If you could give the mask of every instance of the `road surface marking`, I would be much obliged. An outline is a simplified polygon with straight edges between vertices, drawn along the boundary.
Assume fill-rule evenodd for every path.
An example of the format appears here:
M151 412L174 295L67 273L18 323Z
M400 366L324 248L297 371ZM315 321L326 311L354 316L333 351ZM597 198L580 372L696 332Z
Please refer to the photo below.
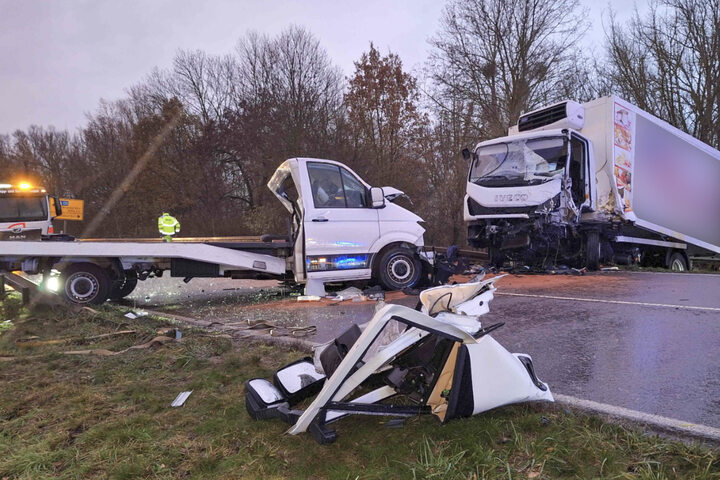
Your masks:
M681 305L640 302L636 302L616 300L610 300L587 298L571 297L544 295L518 293L504 292L495 292L495 295L503 295L538 298L562 300L591 302L602 303L626 305L658 307L680 309L720 312L720 308L716 307L708 307Z
M559 394L554 394L555 399L559 403L582 410L628 420L637 423L650 425L663 430L670 431L698 438L708 439L716 442L720 441L720 429L713 427L642 412L626 408L578 398L571 396Z
M614 274L619 272L624 273L643 275L659 275L663 276L668 275L697 276L714 277L720 279L720 274L716 273L706 273L684 272L675 272L671 271L663 272L636 271L620 270L618 271L606 271L601 273L605 274L607 273Z

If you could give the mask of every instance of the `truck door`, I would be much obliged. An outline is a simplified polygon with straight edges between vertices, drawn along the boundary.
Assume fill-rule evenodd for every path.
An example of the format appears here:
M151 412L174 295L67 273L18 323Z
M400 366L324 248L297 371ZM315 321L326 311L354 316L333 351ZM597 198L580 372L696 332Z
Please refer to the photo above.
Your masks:
M589 165L588 152L588 141L574 134L572 134L570 144L570 158L568 174L572 182L571 191L572 199L577 209L588 210L591 205L591 192L588 180Z
M368 205L368 187L348 169L334 163L308 161L306 165L310 196L303 198L305 213L304 218L306 269L308 276L321 276L320 272L335 270L354 270L369 269L370 264L369 251L371 246L379 237L378 211ZM359 278L366 278L365 272L358 272Z

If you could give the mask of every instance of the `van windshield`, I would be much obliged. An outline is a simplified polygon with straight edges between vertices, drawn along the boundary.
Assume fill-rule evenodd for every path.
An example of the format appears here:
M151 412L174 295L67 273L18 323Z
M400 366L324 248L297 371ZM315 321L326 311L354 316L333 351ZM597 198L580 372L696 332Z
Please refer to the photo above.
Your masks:
M0 196L0 222L42 221L47 220L47 202L45 196Z
M477 158L473 162L470 172L469 181L478 185L490 187L532 185L543 183L562 174L566 165L568 156L567 139L563 137L547 137L481 146L476 151Z

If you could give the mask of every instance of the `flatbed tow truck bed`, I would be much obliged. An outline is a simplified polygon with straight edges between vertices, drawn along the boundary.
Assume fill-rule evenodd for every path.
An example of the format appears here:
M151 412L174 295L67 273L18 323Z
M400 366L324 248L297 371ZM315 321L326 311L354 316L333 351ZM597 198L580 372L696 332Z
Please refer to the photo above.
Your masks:
M270 241L262 239L268 237L277 238L280 236L274 235L262 236L242 236L220 237L181 237L173 238L172 242L166 242L161 238L106 238L76 239L77 242L88 243L106 243L110 242L115 243L139 243L162 244L168 243L175 244L204 244L228 249L250 251L269 255L280 256L287 256L291 255L293 247L293 243L282 240L274 240Z

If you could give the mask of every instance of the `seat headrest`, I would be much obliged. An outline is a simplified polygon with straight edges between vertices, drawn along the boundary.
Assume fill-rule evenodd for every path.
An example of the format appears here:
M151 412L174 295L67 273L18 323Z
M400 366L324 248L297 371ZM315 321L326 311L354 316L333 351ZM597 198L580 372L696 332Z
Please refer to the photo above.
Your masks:
M454 312L454 307L473 298L486 289L491 288L493 283L505 275L501 275L485 280L452 285L444 285L427 289L421 292L419 297L420 301L428 315L432 315L444 311Z

